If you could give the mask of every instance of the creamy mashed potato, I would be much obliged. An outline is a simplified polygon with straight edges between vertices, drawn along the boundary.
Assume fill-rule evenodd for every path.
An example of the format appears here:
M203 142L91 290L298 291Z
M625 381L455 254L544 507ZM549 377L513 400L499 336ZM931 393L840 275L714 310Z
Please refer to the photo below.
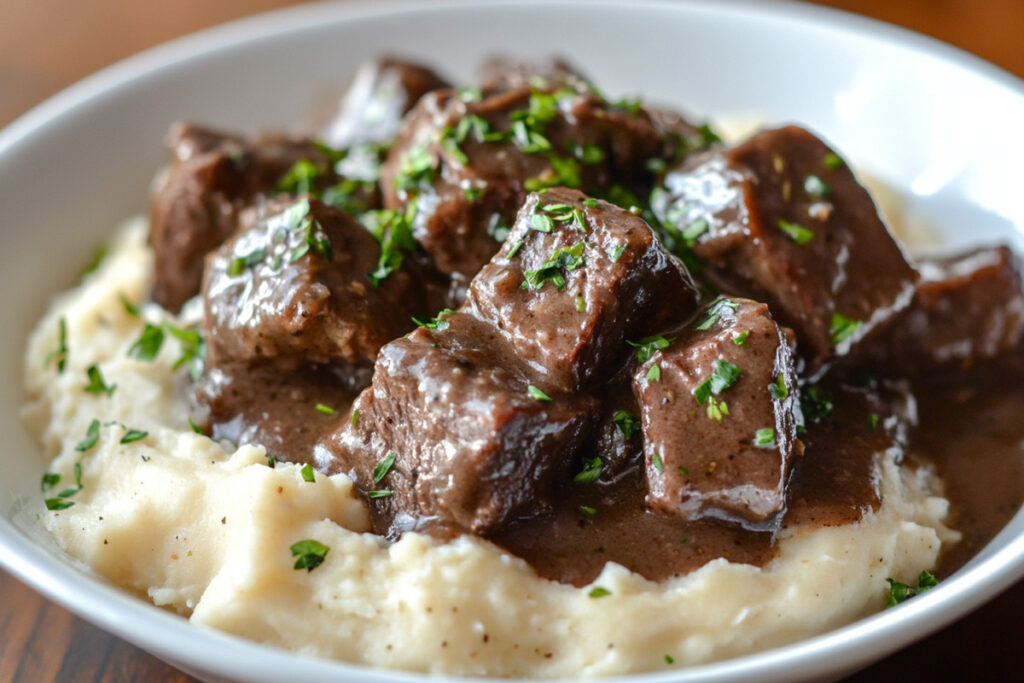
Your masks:
M887 576L908 582L934 565L941 546L958 538L943 523L948 506L934 474L927 468L912 471L884 458L877 471L883 502L878 511L849 526L782 532L776 558L763 569L716 560L685 577L656 584L611 563L591 586L579 589L538 578L526 563L479 539L465 536L447 544L410 532L392 546L370 533L367 512L343 474L304 481L297 466L280 463L271 470L261 446L223 444L191 431L181 371L171 369L180 354L180 343L169 335L153 363L128 357L145 324L170 319L163 310L149 303L135 317L121 301L142 302L151 286L152 256L145 244L146 223L139 219L122 230L103 265L78 288L59 297L31 337L25 358L26 405L23 416L62 479L57 491L74 481L74 463L80 463L82 488L68 509L42 512L45 525L66 553L89 564L99 574L201 624L302 653L379 666L440 673L510 676L610 675L696 664L780 645L840 626L884 606ZM294 570L290 545L311 538L330 547L323 564L311 572ZM60 375L46 356L57 347L62 316L67 324L67 367ZM97 363L113 395L85 393L87 367ZM95 419L101 423L96 444L84 452L76 450ZM121 444L129 429L148 432L143 439ZM195 308L184 313L183 325L199 319ZM593 587L604 588L608 595L590 597Z

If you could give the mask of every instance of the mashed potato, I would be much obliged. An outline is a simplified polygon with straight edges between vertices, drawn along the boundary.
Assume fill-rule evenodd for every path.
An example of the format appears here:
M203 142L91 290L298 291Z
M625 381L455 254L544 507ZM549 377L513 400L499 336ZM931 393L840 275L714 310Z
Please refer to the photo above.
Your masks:
M74 481L74 463L81 463L81 488L68 509L43 512L45 525L63 549L115 583L185 615L194 622L297 652L378 666L439 673L514 676L610 675L697 664L776 646L835 628L883 607L887 576L907 581L933 566L942 545L958 537L943 525L948 506L930 469L909 470L885 458L878 466L881 508L851 526L782 532L776 558L763 569L716 560L685 577L657 584L610 563L592 585L580 589L538 578L526 563L477 538L465 536L446 544L412 532L391 546L370 533L367 512L343 474L305 481L298 466L281 463L270 469L262 447L216 442L190 429L181 371L173 370L180 343L169 335L153 363L134 359L126 354L148 322L168 320L165 311L149 303L135 316L122 302L142 302L149 289L153 258L145 244L146 224L139 219L123 229L102 267L56 301L31 337L26 356L26 390L30 400L22 415L63 479L59 489ZM311 538L330 547L323 564L311 572L294 570L290 545ZM66 370L60 374L46 356L58 346L59 319L66 319L68 356ZM87 367L97 364L113 394L84 392ZM97 443L81 453L78 449L94 419L100 422ZM128 430L146 431L146 437L121 444ZM197 319L199 312L186 310L184 324ZM590 597L597 585L608 594Z

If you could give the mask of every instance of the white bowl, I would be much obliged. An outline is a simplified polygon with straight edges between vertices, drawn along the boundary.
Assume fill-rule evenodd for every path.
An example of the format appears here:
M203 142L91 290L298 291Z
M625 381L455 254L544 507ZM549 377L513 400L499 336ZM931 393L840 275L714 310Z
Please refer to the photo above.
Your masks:
M160 142L171 121L182 118L248 131L289 126L326 93L340 90L361 60L387 51L423 58L455 77L468 78L480 56L493 51L565 54L585 68L609 94L639 94L703 115L754 115L769 122L800 121L822 133L853 161L900 192L909 218L927 220L950 243L1007 241L1024 246L1024 204L1019 199L1024 140L1024 84L985 62L930 39L868 20L810 6L756 2L506 2L302 6L232 23L153 49L96 74L52 98L0 132L0 205L3 209L3 338L0 362L9 381L0 411L7 446L0 453L0 563L23 581L92 622L201 678L255 681L359 679L367 681L422 680L416 676L306 658L199 628L110 586L57 551L37 521L39 479L45 465L19 423L21 359L26 336L52 295L73 284L83 265L120 219L145 209L147 181L166 156ZM837 676L865 665L962 616L1024 575L1024 512L1020 512L969 564L939 587L905 605L798 644L707 666L635 677L642 681L795 680Z

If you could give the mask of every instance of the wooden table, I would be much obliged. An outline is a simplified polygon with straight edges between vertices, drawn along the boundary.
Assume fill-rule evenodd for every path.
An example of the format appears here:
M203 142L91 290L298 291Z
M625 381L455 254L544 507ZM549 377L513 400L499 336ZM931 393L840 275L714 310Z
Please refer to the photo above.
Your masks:
M159 3L116 0L8 0L0 5L0 125L4 125L36 103L96 69L152 45L195 30L258 11L296 3L292 0L181 0ZM0 683L55 681L159 681L180 683L195 680L132 646L84 622L0 571ZM1018 679L1024 666L1024 580L975 613L935 635L888 658L847 680L851 681L969 681ZM817 0L822 4L862 13L924 32L966 49L1024 78L1024 0Z

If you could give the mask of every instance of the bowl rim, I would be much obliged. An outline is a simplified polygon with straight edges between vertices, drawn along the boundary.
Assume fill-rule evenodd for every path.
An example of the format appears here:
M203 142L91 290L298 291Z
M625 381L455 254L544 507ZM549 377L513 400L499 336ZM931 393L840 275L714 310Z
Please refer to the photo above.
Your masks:
M307 657L199 626L57 559L54 554L33 543L5 517L0 517L0 565L21 581L89 622L187 670L194 666L197 674L231 677L245 671L251 680L270 681L295 674L297 666L305 675L336 676L358 673L366 681L423 681L429 674L371 668L364 665ZM1024 576L1024 533L1013 538L1005 528L981 552L996 548L995 552L955 573L938 588L894 610L886 610L824 634L757 653L686 668L616 677L620 681L734 680L749 674L772 680L851 671L907 645L963 616ZM324 22L343 23L404 13L426 13L479 8L528 8L542 5L623 7L622 0L387 0L360 0L346 3L319 2L276 9L204 29L151 48L110 65L46 99L0 130L0 157L26 143L47 126L73 115L78 105L103 99L137 80L190 59L206 57L218 51L309 28ZM782 0L636 0L628 5L635 9L699 9L757 17L799 20L820 28L902 46L965 70L997 87L1024 99L1024 81L971 53L910 30L837 9ZM842 654L823 667L824 653ZM1024 517L1023 507L1007 525ZM252 672L253 661L260 661L260 671ZM466 677L465 681L488 681L493 679Z

